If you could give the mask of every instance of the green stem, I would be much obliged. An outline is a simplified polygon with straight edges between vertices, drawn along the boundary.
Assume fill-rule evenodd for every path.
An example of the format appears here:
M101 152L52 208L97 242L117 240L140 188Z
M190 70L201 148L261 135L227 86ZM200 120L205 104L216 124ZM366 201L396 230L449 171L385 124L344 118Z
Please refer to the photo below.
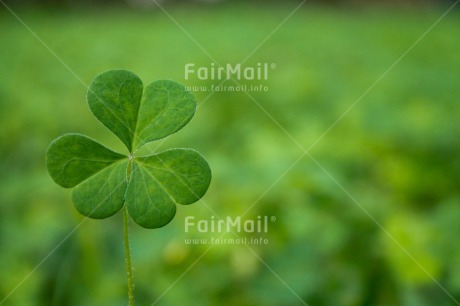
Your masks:
M127 278L128 290L129 306L134 306L134 297L133 290L134 292L133 279L133 271L132 267L130 250L129 235L129 222L128 211L125 203L123 211L124 233L124 243L125 249L126 267L128 280ZM127 180L129 181L131 176L132 166L132 161L133 157L130 155L127 168Z
M131 260L130 247L129 239L128 224L128 213L126 205L125 204L123 212L124 226L124 244L125 248L126 266L128 281L128 290L129 304L130 306L134 306L134 297L133 290L134 292L133 283L133 273Z

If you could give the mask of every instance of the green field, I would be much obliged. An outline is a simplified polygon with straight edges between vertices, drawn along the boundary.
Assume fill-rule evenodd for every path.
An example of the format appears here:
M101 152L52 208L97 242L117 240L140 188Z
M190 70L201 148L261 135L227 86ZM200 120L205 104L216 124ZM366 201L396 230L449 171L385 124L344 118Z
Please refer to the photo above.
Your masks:
M83 219L71 205L70 192L56 185L47 174L44 158L47 145L56 137L67 132L81 132L123 153L122 143L92 116L85 101L86 87L96 74L115 67L133 70L147 84L158 79L173 79L186 85L209 86L217 81L184 80L184 67L188 63L209 67L212 62L237 64L250 55L244 65L275 64L264 84L268 92L195 92L200 106L188 127L165 140L150 144L145 153L175 147L191 147L204 154L211 166L214 176L203 203L178 207L177 217L163 229L147 230L131 223L136 305L270 305L317 305L438 306L459 305L460 298L460 124L460 39L460 11L451 12L393 66L442 14L446 8L410 10L372 9L351 10L316 7L306 4L272 33L296 6L262 6L232 5L165 7L175 22L160 10L138 11L124 8L92 11L14 10L33 34L7 10L0 11L0 305L127 305L121 213L103 221ZM185 238L218 236L184 231L184 218L210 219L214 212L221 217L242 215L250 207L245 219L264 215L277 217L265 235L269 245L188 245ZM254 234L240 234L244 237L259 237Z

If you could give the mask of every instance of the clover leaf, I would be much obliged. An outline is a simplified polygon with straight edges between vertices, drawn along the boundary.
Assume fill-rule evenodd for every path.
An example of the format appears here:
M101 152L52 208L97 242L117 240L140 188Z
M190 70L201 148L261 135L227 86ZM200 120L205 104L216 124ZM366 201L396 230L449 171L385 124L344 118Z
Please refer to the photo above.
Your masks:
M128 156L114 152L88 137L80 134L66 134L54 140L50 145L46 154L46 160L48 171L55 182L65 188L74 188L72 192L72 200L76 209L83 215L97 219L107 218L115 214L125 205L132 219L141 226L147 228L157 228L168 224L173 218L176 212L176 203L186 205L198 201L208 189L211 178L211 172L207 161L196 151L189 149L171 149L160 153L147 156L137 156L136 151L146 143L163 138L178 131L189 122L195 113L196 103L193 94L176 82L164 80L153 82L144 89L142 81L134 73L124 70L111 70L97 76L88 88L87 101L93 114L125 144L129 152Z

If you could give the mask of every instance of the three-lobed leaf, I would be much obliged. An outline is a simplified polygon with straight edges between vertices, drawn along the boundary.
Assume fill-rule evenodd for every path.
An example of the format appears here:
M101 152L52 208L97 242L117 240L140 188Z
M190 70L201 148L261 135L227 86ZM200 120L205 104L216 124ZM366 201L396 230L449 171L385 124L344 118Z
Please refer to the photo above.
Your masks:
M163 138L178 131L190 121L196 109L196 102L191 92L185 90L184 86L172 81L155 81L143 89L142 81L133 73L125 70L113 70L98 75L89 87L87 97L88 104L93 114L125 144L130 153L129 157L112 151L90 138L80 134L67 134L56 139L50 144L46 156L48 171L55 182L66 188L75 187L72 193L72 200L76 208L81 214L93 218L105 218L113 215L126 205L131 216L136 223L147 228L155 228L163 226L171 221L176 211L176 204L190 204L199 200L205 193L210 184L211 172L208 163L198 152L190 149L173 149L149 156L137 157L134 152L143 145L151 141Z

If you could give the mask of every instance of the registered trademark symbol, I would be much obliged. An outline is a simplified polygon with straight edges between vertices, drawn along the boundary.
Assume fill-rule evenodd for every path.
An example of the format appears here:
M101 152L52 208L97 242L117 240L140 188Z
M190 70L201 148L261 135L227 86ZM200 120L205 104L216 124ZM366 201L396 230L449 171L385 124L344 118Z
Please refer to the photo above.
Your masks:
M273 62L270 66L271 69L276 69L276 64L274 63ZM276 218L275 217L275 219L276 219Z
M276 217L275 216L271 216L270 220L271 222L275 222L276 221Z

